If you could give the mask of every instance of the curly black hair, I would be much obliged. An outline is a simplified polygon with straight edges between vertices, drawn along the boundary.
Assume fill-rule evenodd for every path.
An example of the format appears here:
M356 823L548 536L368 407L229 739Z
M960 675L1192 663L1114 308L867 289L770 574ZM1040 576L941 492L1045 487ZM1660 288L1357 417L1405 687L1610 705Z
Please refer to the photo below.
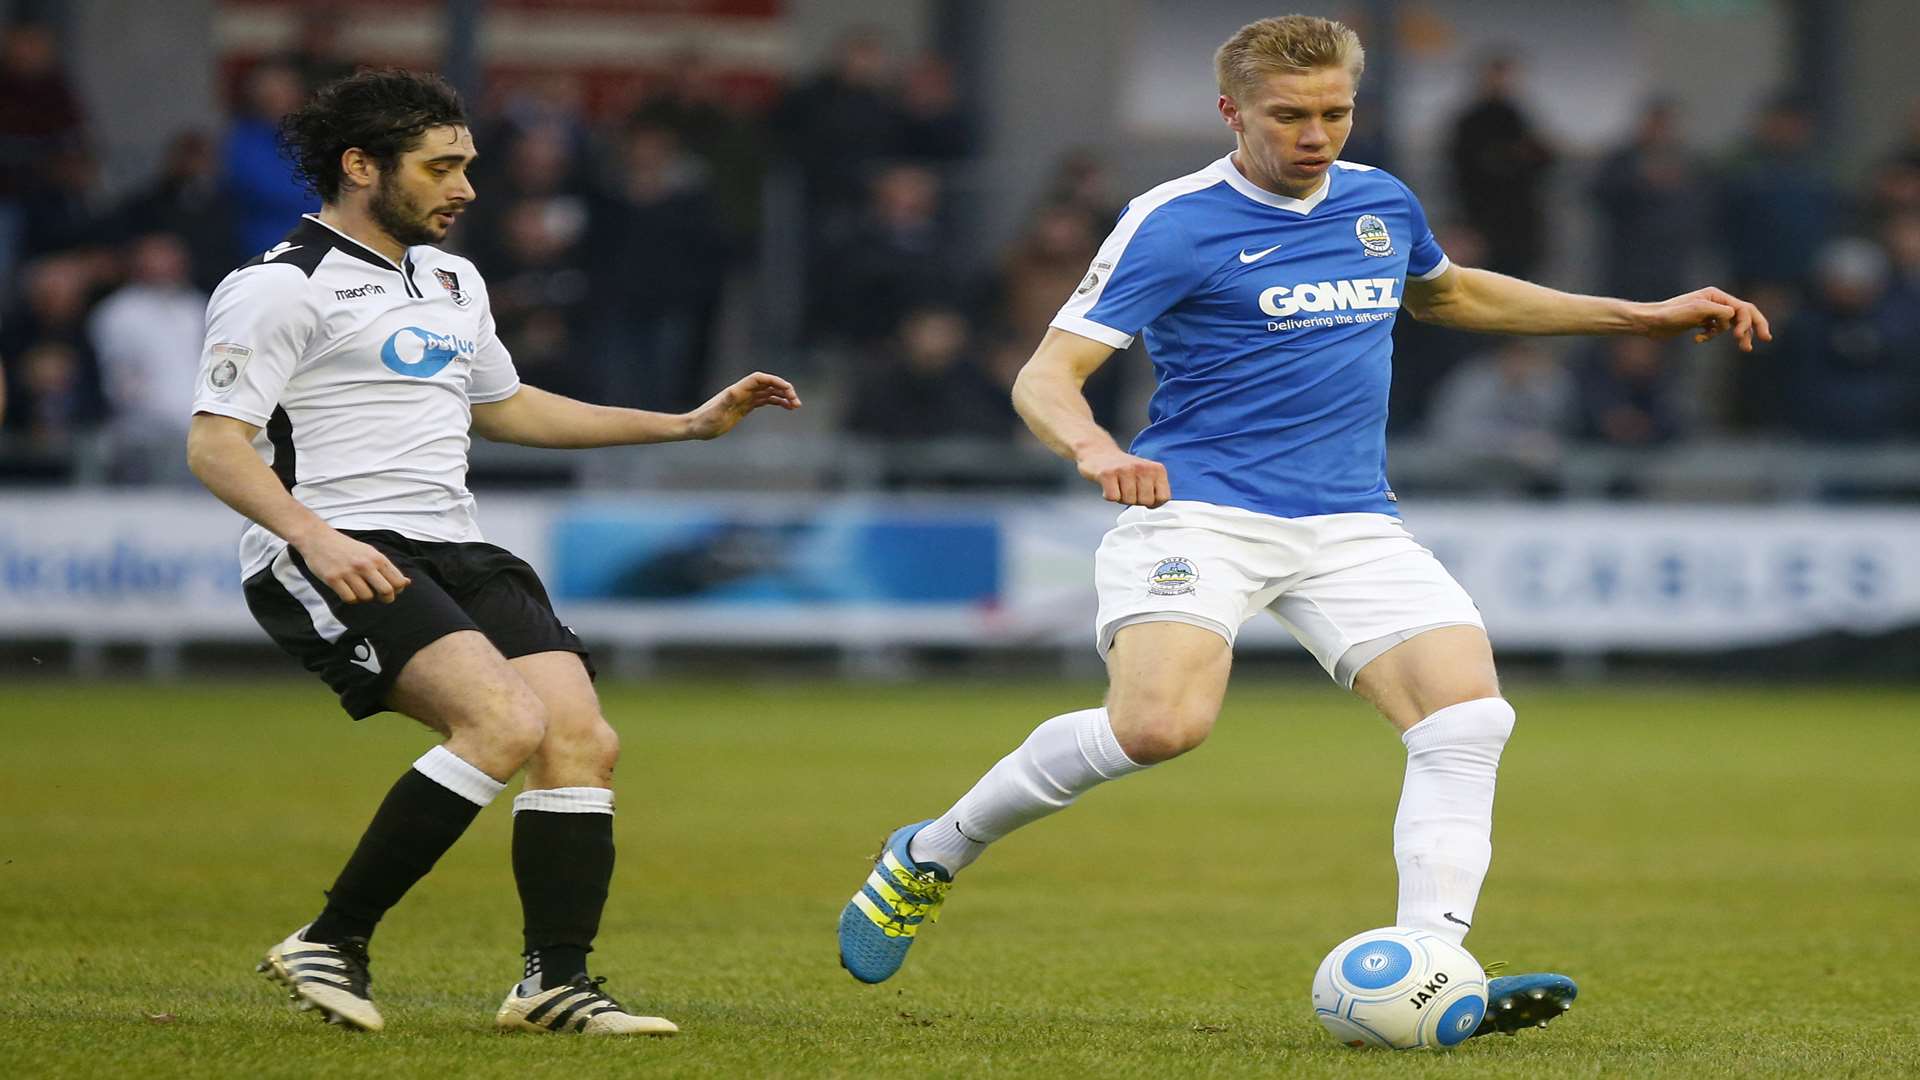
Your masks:
M401 155L414 148L426 129L451 125L468 125L465 107L457 91L439 75L398 69L364 70L323 87L279 123L279 142L283 154L292 162L296 176L325 202L336 201L343 181L342 156L349 148L359 148L388 170Z

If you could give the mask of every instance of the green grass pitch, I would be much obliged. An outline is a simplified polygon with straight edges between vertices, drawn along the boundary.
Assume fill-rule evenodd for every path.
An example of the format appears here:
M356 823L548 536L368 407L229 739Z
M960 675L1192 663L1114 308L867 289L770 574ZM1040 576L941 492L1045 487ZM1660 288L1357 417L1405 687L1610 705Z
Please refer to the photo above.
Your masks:
M1393 918L1390 829L1404 756L1392 734L1360 703L1318 683L1240 682L1212 742L1187 758L1093 793L1072 811L1007 840L969 873L900 976L879 988L857 985L837 967L832 927L882 834L904 821L937 812L1042 718L1095 701L1091 685L942 682L888 686L675 683L605 687L607 710L624 735L617 879L595 963L614 993L682 1024L677 1040L616 1042L494 1035L490 1013L517 973L518 909L507 865L509 814L504 798L390 917L373 945L375 992L389 1022L382 1036L350 1035L293 1012L251 968L265 947L308 916L383 791L430 739L398 717L350 725L316 683L203 681L179 687L0 684L0 1073L15 1077L607 1077L1914 1076L1920 1058L1920 689L1514 688L1521 724L1504 760L1493 871L1468 946L1483 960L1567 971L1582 981L1580 1005L1550 1028L1425 1056L1348 1051L1311 1019L1307 985L1321 953L1348 934Z

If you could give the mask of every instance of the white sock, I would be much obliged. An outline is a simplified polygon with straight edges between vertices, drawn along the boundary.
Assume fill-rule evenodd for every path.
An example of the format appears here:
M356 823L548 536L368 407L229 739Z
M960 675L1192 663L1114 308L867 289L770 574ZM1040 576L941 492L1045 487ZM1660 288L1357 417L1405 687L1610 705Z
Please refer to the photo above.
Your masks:
M614 794L611 789L596 787L564 787L545 789L528 789L516 796L513 802L513 811L516 815L523 811L538 811L558 813L591 813L614 814Z
M990 844L1016 829L1067 807L1081 794L1099 784L1145 768L1128 758L1114 736L1105 707L1056 716L1039 725L1021 746L995 764L949 811L915 835L908 849L915 862L931 862L954 874L971 863Z
M1399 871L1399 903L1396 924L1430 930L1457 943L1465 938L1491 857L1492 808L1498 763L1515 721L1514 709L1502 698L1482 698L1440 709L1401 735L1408 752L1407 770L1394 829L1394 852Z
M432 748L413 763L413 769L456 794L482 807L487 806L506 786L452 752L442 745Z

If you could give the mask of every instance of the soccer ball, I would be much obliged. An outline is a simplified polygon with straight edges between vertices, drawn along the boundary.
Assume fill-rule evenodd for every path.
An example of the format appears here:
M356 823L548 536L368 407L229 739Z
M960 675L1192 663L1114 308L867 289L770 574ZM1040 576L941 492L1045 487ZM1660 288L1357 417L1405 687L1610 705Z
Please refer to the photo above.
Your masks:
M1465 949L1429 931L1402 927L1386 927L1357 934L1336 946L1319 965L1311 989L1316 1017L1336 1039L1352 1047L1377 1047L1393 1049L1451 1048L1472 1035L1480 1025L1487 1006L1487 983L1482 967Z

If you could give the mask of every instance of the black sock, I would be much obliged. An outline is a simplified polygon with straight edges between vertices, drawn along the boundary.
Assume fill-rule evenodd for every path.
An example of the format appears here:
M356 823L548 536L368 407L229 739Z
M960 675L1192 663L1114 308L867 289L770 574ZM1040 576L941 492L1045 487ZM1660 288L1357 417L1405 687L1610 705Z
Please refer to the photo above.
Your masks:
M303 936L309 942L336 944L352 938L369 938L381 917L414 885L461 836L481 809L473 802L410 767L389 792L327 896L326 907Z
M511 861L523 907L528 977L538 974L542 990L562 985L587 971L586 957L597 934L609 889L615 857L611 814L523 810L515 814Z

